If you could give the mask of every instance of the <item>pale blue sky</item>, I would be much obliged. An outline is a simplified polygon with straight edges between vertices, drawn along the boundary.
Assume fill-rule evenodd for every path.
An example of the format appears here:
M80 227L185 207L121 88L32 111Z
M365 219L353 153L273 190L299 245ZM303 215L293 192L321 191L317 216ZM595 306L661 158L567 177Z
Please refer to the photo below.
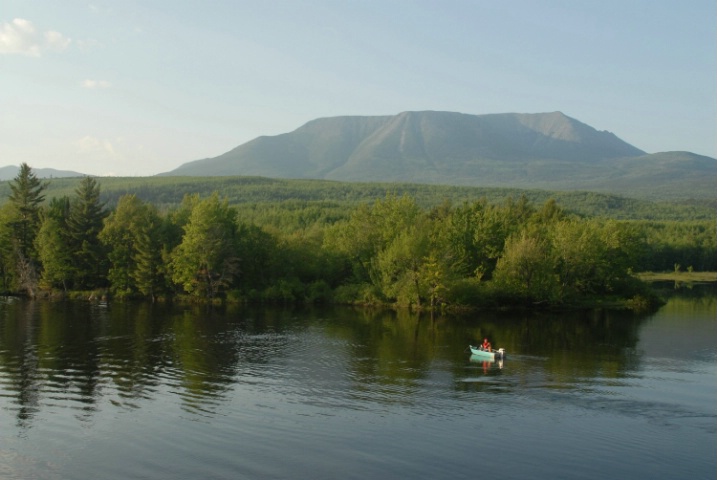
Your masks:
M315 118L344 115L391 115L410 110L438 110L477 114L513 112L526 113L560 111L599 130L608 130L646 152L681 150L717 157L717 3L713 0L431 0L293 1L127 0L0 0L0 166L27 163L34 168L49 167L96 175L151 175L174 169L185 162L219 155L258 136L286 133Z

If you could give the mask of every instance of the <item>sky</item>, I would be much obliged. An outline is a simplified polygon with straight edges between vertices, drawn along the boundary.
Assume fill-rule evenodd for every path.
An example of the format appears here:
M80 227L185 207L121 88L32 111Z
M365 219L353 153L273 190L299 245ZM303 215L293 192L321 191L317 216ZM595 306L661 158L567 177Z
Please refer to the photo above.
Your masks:
M561 112L599 130L606 130L648 153L683 150L717 158L717 1L708 0L151 0L0 0L0 166L26 164L32 167L74 171L89 175L148 176L173 170L186 162L217 156L259 136L287 133L316 118L349 115L393 115L406 111L438 110L472 114Z

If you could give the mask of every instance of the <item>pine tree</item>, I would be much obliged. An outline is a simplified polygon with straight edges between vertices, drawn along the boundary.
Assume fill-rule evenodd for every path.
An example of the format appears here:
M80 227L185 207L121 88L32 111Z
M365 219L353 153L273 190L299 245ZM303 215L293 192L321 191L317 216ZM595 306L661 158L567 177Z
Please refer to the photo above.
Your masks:
M6 203L0 207L0 291L4 294L14 290L15 264L15 256L13 250L13 232L11 226L12 219L14 219L14 207L8 203Z
M36 250L34 244L40 224L40 215L41 205L45 198L42 193L48 185L40 181L27 164L23 162L15 179L10 183L11 193L8 198L10 204L13 208L13 213L10 225L12 232L12 258L14 265L13 274L15 287L25 291L29 296L34 296L37 285L38 272L39 268Z
M35 238L40 226L40 209L45 197L42 193L47 188L47 183L42 183L27 164L23 162L17 175L10 184L11 192L8 199L15 209L15 218L11 223L14 233L14 237L20 255L25 259L32 261L36 260L36 252L34 246Z
M66 291L70 287L69 283L73 277L74 268L68 226L68 221L70 210L70 199L66 196L59 199L52 199L45 214L36 240L36 246L40 260L43 266L42 283L51 288L61 288Z
M158 294L162 293L166 286L164 261L159 219L156 215L149 214L147 220L137 231L134 259L136 263L136 267L133 273L133 278L139 292L154 301Z
M84 177L75 192L76 196L71 203L68 225L71 245L73 250L73 261L75 268L74 283L75 289L90 289L106 286L107 263L103 246L99 239L99 234L103 227L103 220L106 215L104 204L100 202L100 187L92 177Z

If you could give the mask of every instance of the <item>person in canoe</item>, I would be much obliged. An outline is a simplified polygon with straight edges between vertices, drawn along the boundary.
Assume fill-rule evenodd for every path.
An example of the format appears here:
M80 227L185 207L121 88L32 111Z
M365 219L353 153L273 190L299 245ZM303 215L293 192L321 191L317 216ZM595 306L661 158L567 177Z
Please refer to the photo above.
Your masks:
M491 352L492 351L492 347L490 342L489 342L487 338L484 338L484 340L482 344L481 345L481 349L485 351Z

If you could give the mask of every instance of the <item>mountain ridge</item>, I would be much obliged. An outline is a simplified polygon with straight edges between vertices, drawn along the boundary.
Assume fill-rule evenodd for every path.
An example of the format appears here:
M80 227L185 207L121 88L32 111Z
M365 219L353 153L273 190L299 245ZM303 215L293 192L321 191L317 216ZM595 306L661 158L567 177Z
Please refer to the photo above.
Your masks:
M620 194L653 195L653 190L659 189L669 198L705 197L711 195L717 175L717 160L687 152L666 152L650 154L624 141L612 132L600 131L559 111L544 113L502 113L478 115L437 111L407 111L396 115L327 117L311 120L293 131L273 136L258 137L216 157L190 162L162 175L216 176L235 175L263 176L273 178L321 179L357 182L409 182L435 184L573 190L581 189Z
M717 159L683 151L648 153L627 143L611 132L598 130L558 111L543 113L502 113L478 115L437 111L407 111L396 115L323 117L309 121L292 131L272 136L260 136L218 156L188 162L157 176L253 176L284 179L312 179L356 182L406 183L564 191L580 190L659 200L715 199L714 188L717 184ZM50 169L38 169L34 172L41 178L84 175ZM17 173L18 167L0 167L0 180L11 180Z
M646 153L624 142L610 132L600 132L560 112L541 114L498 114L472 115L453 112L422 111L405 112L392 116L347 116L319 118L311 121L291 132L269 137L261 136L216 157L187 163L163 175L185 174L200 163L202 171L220 175L235 174L278 176L285 178L321 178L343 180L369 180L364 173L367 165L379 166L390 160L405 164L407 160L435 170L474 159L513 160L536 158L596 160L587 147L602 147L597 157L635 156ZM405 175L399 175L395 180L406 180ZM385 179L385 171L375 177Z
M33 172L38 179L44 179L78 177L84 176L84 174L77 172L65 170L59 170L51 168L33 168ZM12 180L16 177L20 169L20 166L7 165L9 166L0 167L0 181Z

